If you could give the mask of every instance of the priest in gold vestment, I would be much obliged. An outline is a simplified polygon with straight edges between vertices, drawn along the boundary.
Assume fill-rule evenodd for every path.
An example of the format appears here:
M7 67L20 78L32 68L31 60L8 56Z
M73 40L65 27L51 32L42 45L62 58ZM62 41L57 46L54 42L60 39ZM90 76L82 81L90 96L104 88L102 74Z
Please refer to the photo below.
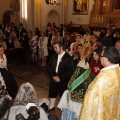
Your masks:
M90 84L84 97L84 100L81 112L78 120L120 120L120 68L118 63L117 65L119 58L119 52L113 47L107 47L102 51L101 56L101 63L104 67L100 72L93 82Z

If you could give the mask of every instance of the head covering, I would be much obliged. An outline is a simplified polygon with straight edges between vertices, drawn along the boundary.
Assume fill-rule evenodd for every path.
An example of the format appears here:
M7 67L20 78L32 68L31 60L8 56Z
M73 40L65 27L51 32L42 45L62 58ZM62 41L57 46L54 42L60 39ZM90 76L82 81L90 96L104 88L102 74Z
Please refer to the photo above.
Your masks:
M83 44L83 47L82 45L80 56L81 56L81 60L88 60L91 56L92 50L91 49L91 45L86 43L87 44Z

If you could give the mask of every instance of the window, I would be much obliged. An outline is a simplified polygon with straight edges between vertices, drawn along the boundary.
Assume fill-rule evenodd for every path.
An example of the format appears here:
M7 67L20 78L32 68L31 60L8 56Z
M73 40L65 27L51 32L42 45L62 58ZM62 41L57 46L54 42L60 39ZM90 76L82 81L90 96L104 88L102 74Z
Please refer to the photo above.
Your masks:
M27 18L27 0L22 0L22 18L26 20Z

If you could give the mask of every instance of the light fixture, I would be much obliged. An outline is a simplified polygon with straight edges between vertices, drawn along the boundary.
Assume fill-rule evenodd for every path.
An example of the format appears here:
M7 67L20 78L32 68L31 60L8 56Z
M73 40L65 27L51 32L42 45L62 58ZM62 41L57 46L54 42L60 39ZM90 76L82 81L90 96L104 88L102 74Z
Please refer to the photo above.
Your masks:
M61 4L62 0L46 0L46 2L47 4L56 6Z

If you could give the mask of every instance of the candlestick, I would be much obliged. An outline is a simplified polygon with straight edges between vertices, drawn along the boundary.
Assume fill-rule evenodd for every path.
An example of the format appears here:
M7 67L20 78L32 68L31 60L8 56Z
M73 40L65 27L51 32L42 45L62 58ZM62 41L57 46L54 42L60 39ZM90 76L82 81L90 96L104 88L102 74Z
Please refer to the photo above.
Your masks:
M100 15L98 15L98 23L102 22L100 20Z

